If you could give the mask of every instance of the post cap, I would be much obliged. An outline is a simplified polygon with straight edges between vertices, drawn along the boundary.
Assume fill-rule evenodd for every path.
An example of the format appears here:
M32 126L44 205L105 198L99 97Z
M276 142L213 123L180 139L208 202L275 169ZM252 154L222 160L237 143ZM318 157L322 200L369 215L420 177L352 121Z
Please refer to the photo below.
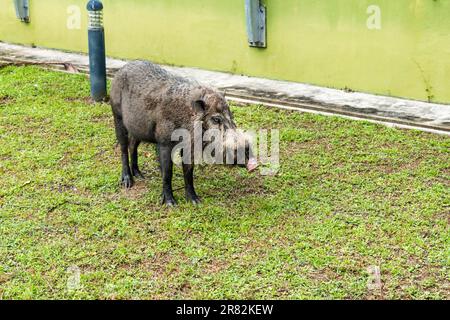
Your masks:
M99 11L103 10L103 4L98 0L90 0L87 5L87 10L90 11Z

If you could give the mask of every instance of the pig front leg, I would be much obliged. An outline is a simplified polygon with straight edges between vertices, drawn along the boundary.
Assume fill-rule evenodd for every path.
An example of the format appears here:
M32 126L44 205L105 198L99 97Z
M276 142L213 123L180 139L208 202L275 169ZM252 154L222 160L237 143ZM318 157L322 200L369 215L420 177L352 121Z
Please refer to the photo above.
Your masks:
M170 207L176 206L176 202L173 195L172 184L173 165L172 158L172 146L158 145L160 166L162 175L163 185L162 199L162 203Z
M184 175L185 187L186 200L194 204L199 204L200 200L195 191L194 186L194 165L190 164L184 164L183 162L183 171Z

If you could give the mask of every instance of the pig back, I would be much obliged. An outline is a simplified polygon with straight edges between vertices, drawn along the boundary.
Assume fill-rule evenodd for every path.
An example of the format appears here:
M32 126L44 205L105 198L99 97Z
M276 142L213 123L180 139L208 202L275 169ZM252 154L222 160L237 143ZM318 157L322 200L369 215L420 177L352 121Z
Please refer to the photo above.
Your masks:
M190 128L193 114L191 106L191 102L202 96L202 89L198 84L190 80L173 74L150 62L142 61L136 61L128 64L120 70L113 85L112 91L119 89L121 93L120 97L121 113L124 123L130 134L144 141L156 142L169 141L173 130L179 128Z

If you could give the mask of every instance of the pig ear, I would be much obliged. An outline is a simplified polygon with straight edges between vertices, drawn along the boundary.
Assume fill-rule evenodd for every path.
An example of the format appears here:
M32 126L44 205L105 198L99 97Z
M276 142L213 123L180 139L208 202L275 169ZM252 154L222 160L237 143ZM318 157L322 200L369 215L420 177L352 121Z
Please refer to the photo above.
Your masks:
M205 101L201 100L197 100L193 102L192 107L196 113L204 113L206 108L206 105Z

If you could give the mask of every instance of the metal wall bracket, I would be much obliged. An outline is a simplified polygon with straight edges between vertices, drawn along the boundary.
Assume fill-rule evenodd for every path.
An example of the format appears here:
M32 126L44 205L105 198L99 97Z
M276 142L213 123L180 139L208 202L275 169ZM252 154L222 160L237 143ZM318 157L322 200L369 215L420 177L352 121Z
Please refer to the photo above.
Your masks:
M247 26L248 42L251 47L267 48L266 39L266 8L261 2L261 0L245 0L245 5Z
M13 0L14 2L16 14L17 18L24 22L28 23L30 21L29 12L29 0Z

